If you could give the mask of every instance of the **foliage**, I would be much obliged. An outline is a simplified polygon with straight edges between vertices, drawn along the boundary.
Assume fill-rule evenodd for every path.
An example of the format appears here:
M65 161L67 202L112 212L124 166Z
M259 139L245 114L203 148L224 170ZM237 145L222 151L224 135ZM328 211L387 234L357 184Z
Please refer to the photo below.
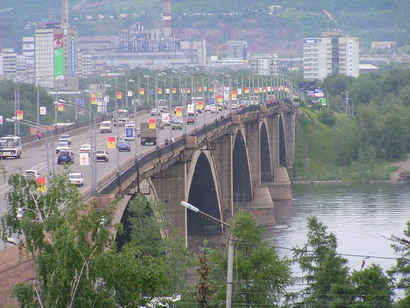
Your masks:
M234 217L232 228L232 235L235 243L234 272L233 277L235 277L234 288L233 306L238 305L271 305L278 304L285 292L285 288L290 284L291 280L289 261L286 259L281 259L278 255L275 248L269 246L268 242L263 239L264 233L264 229L257 224L252 214L242 212L238 212ZM215 264L215 270L212 278L219 282L220 288L216 296L219 303L223 301L226 295L226 278L227 260L226 255L216 251L214 251L211 258L212 263Z
M333 112L326 109L322 110L321 110L318 117L319 121L328 126L332 126L335 124L336 120L336 119Z
M217 290L217 286L211 279L212 268L211 267L208 260L210 251L205 241L204 246L201 250L201 254L198 256L199 266L196 271L199 276L198 282L196 284L196 291L194 295L199 307L205 308L216 307L212 304L212 300Z
M166 273L167 279L157 291L156 296L168 296L186 289L187 284L185 280L185 276L188 267L192 261L190 253L186 248L183 240L178 229L173 226L164 204L158 199L148 200L142 195L138 195L130 201L129 208L129 226L130 240L138 246L141 255L163 260L166 266Z
M322 223L318 221L316 217L309 217L308 222L307 243L301 248L294 248L294 256L295 260L299 265L302 271L305 273L304 278L308 286L303 291L303 300L308 306L317 307L321 307L330 306L332 295L336 289L348 287L350 283L348 277L349 270L347 266L347 260L337 254L337 241L333 233L327 233L327 228Z
M136 246L130 246L120 252L115 252L113 230L110 226L114 208L110 206L98 211L92 205L80 203L78 189L69 182L65 175L54 175L48 182L48 189L46 193L38 192L35 181L29 180L18 174L10 175L9 183L12 189L7 196L9 207L2 221L2 239L16 234L20 238L19 245L23 253L28 254L35 262L36 281L28 287L17 286L14 292L18 299L33 306L60 307L115 307L119 305L144 304L147 300L144 296L148 297L167 283L166 265L162 260L140 255ZM21 208L24 214L22 218L17 218L17 213Z

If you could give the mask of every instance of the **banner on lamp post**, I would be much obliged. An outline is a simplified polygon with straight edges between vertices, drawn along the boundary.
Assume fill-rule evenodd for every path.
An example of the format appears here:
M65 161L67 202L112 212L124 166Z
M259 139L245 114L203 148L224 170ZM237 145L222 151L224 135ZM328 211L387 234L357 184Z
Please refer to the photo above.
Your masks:
M23 120L23 110L17 110L17 118L21 120L22 118Z
M116 149L116 137L111 136L109 137L108 138L108 148L114 149L115 147Z
M40 107L40 115L46 115L47 111L46 112L46 107Z
M156 119L149 119L149 129L156 129Z

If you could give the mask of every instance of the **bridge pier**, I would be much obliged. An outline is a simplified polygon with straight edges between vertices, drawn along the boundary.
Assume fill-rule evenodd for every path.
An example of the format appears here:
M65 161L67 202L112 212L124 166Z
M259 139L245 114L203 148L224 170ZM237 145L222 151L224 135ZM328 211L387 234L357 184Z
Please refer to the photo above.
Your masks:
M292 198L291 184L287 171L288 170L284 167L276 167L274 173L274 181L272 182L266 183L267 186L269 190L272 200L291 200Z

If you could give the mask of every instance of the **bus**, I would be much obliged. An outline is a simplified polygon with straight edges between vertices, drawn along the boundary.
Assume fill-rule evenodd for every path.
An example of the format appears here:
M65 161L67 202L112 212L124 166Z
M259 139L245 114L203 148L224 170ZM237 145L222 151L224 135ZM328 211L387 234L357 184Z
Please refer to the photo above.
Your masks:
M0 138L0 159L5 159L9 157L20 158L22 153L22 146L21 137L17 136L6 136Z
M117 118L118 120L118 126L124 126L127 121L128 123L129 119L129 115L128 110L120 109L119 109L113 113L113 122L114 126L117 126Z

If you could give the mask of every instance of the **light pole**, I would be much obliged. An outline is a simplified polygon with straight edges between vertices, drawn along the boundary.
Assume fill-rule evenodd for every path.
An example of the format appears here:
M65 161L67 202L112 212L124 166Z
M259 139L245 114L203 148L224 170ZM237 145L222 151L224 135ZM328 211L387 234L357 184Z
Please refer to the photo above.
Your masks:
M59 100L59 101L54 104L62 103L65 105L67 105L75 108L79 108L84 110L89 114L91 126L90 124L91 149L90 156L91 164L90 162L91 174L91 184L92 196L96 195L97 184L97 172L95 155L96 147L96 130L95 115L94 111L91 107L89 108L82 106L77 105L79 104L74 104L70 102L60 99Z
M232 299L233 277L233 268L234 252L234 248L232 236L232 227L228 224L219 219L216 218L206 213L201 211L193 205L185 201L181 201L181 205L188 209L193 211L221 224L229 228L231 234L228 238L228 258L227 275L227 279L226 284L227 282L226 299L226 308L232 308Z
M403 245L405 245L410 246L410 240L406 239L400 238L394 235L384 234L382 234L382 238L383 237L391 241L397 242Z

